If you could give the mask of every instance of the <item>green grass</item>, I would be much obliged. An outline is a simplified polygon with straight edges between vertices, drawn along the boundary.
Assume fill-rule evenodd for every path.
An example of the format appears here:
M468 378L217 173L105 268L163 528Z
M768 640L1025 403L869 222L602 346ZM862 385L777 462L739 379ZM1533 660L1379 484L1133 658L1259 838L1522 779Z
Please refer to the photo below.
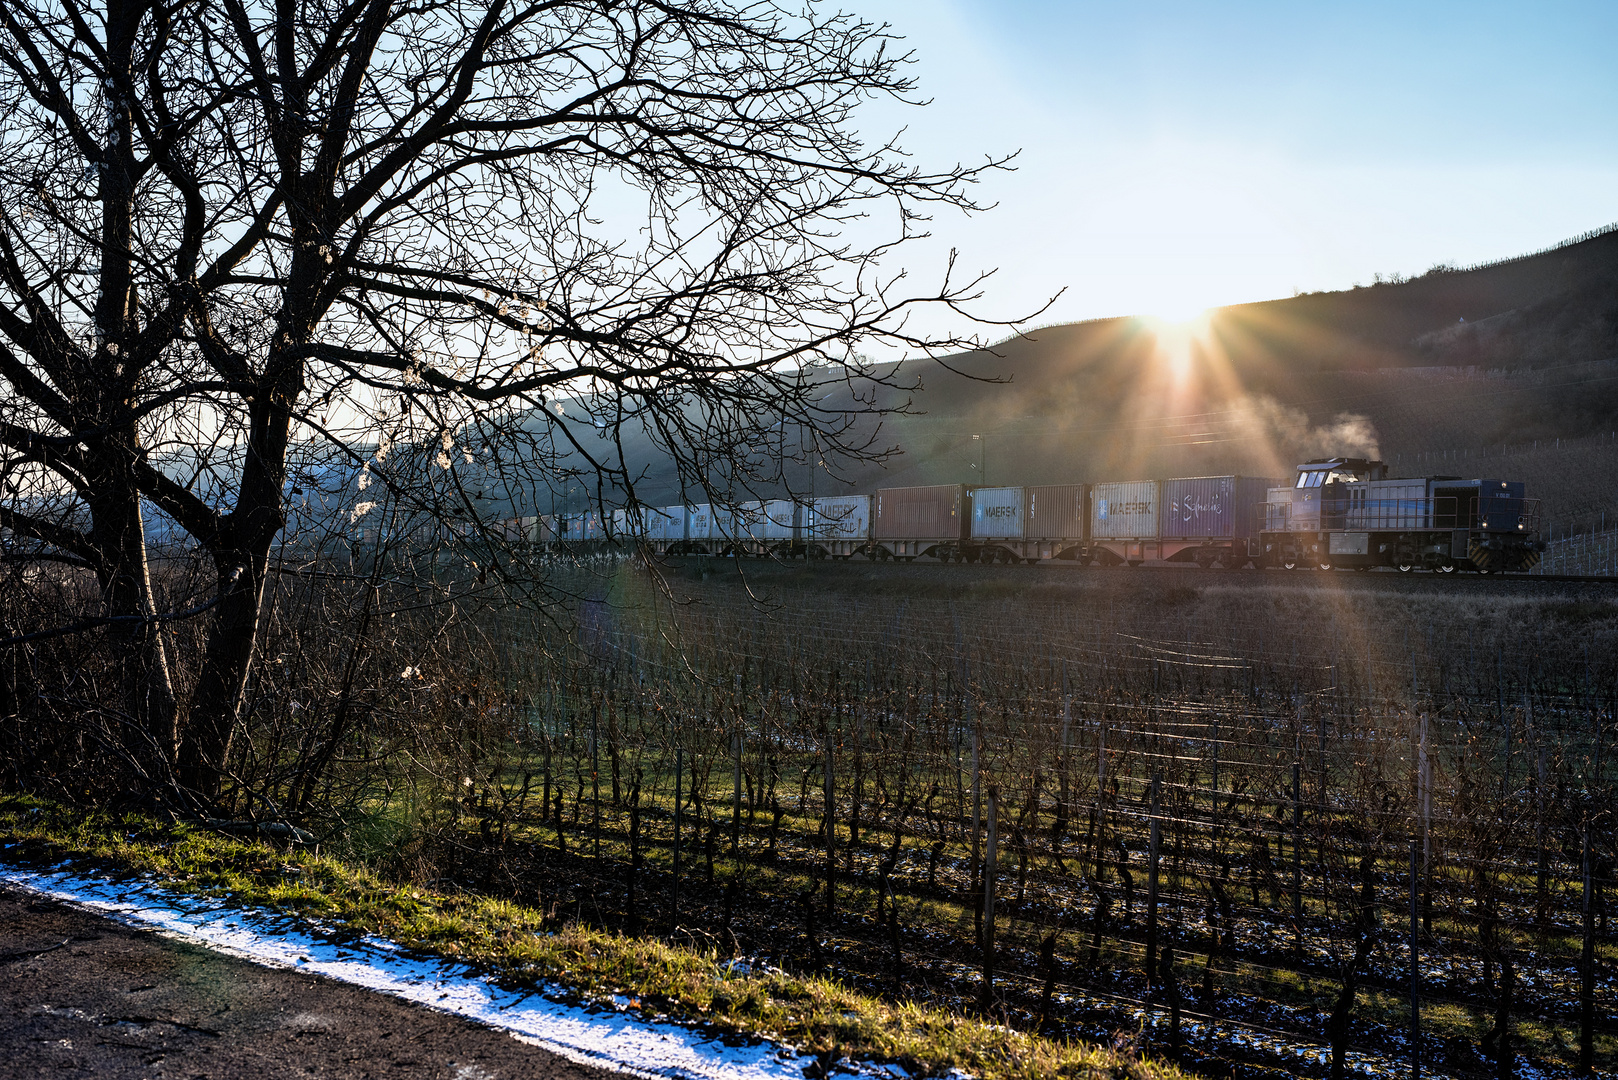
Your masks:
M997 1078L1071 1077L1179 1080L1185 1075L1171 1065L1086 1044L1047 1039L911 1003L893 1004L851 991L834 980L762 973L731 974L715 954L573 925L548 928L539 912L519 904L467 894L449 894L390 883L374 873L330 857L223 836L185 824L166 824L144 816L84 812L20 797L0 803L0 860L37 865L66 861L81 869L141 875L173 892L226 898L236 903L294 913L388 939L406 947L468 961L508 982L558 984L587 1001L626 996L643 1015L701 1022L729 1032L773 1038L811 1054L900 1063L913 1071L937 1076L957 1068L990 1080Z

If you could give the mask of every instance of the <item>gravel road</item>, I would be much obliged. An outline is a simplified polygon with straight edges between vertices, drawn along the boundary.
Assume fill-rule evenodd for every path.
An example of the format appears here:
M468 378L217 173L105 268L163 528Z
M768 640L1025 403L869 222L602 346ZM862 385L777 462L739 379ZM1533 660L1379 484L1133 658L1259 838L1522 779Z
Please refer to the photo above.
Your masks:
M201 1078L271 1080L294 1077L394 1078L603 1080L619 1075L580 1066L503 1033L382 995L293 971L268 968L131 928L67 906L0 889L0 1077L122 1078Z

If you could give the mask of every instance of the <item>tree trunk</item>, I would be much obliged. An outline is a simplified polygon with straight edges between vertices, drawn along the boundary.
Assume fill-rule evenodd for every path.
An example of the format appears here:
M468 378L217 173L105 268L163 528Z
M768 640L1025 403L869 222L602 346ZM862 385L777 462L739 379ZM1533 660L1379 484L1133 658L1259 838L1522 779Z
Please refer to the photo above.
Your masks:
M208 799L218 794L256 646L265 564L261 558L253 566L227 569L220 563L218 599L207 642L205 658L193 700L189 726L180 748L181 784Z
M293 260L287 304L278 323L276 340L283 345L272 349L250 407L250 426L238 501L213 552L219 581L218 598L192 709L190 730L182 745L182 778L188 787L211 799L219 791L256 650L269 552L286 521L283 499L292 405L303 395L304 371L297 347L308 340L313 322L312 294L320 278L302 254Z
M109 477L106 484L116 492L113 497L92 502L92 540L108 559L99 577L107 615L121 619L113 625L108 640L117 670L124 712L134 721L131 729L120 733L120 740L152 781L166 774L176 761L178 735L176 702L161 625L152 620L157 613L151 582L140 495L131 484L121 484Z

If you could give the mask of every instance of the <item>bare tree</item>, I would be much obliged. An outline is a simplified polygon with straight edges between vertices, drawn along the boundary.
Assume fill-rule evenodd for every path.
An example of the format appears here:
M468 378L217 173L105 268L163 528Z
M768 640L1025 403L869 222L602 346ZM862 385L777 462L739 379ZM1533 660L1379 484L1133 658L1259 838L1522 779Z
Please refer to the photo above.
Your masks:
M255 661L266 572L288 515L289 464L314 445L396 498L476 523L477 499L464 480L577 481L633 499L647 450L671 460L682 484L769 479L768 433L792 426L813 431L820 452L868 453L870 433L851 414L881 408L866 388L894 378L858 356L873 341L932 356L966 343L913 332L907 316L917 302L960 306L976 285L950 281L913 296L879 264L891 247L917 235L930 208L973 209L968 186L998 161L928 173L889 143L862 142L853 111L870 98L910 99L913 87L886 27L772 2L283 0L42 2L0 5L0 380L0 528L31 543L31 556L69 562L95 575L102 624L124 673L116 700L137 759L205 797L216 790ZM178 612L155 596L145 539L153 516L172 522L212 562L212 587L186 604L208 626L195 677L178 685L161 631ZM890 223L882 242L860 246L842 238L850 222L880 214ZM356 489L354 515L372 503Z

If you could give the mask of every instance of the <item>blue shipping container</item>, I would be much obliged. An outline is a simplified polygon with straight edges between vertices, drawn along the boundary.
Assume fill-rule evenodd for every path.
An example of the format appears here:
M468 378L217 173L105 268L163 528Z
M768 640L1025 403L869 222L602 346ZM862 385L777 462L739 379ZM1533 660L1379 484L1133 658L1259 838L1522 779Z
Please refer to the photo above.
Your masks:
M1255 532L1260 523L1260 509L1266 502L1268 490L1285 482L1273 479L1236 476L1167 479L1162 485L1160 521L1160 535L1165 538L1188 539L1218 539L1247 538Z

